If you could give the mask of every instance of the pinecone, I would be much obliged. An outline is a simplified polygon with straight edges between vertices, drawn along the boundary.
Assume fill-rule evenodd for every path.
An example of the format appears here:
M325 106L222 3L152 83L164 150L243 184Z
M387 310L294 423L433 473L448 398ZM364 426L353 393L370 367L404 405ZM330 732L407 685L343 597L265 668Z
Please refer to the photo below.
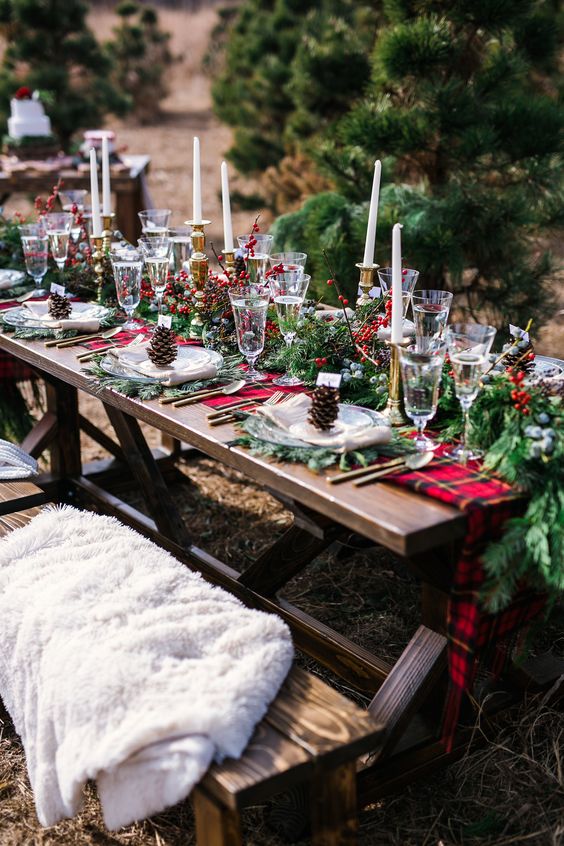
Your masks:
M175 337L173 331L163 326L157 326L152 337L150 344L147 350L147 354L153 363L158 366L166 366L172 363L177 357L177 347Z
M319 430L326 431L331 429L333 424L338 416L339 393L338 389L325 386L319 386L315 390L312 396L312 403L308 417L308 421Z
M68 319L72 311L72 305L66 297L56 293L50 295L48 302L48 312L51 317L56 320Z
M510 369L516 366L525 372L530 372L534 370L535 366L534 358L529 360L529 355L534 352L534 346L530 340L526 343L514 338L514 348L507 354L503 360L505 367Z
M242 255L236 255L234 262L234 271L236 278L239 278L241 273L246 272L246 264L244 259Z

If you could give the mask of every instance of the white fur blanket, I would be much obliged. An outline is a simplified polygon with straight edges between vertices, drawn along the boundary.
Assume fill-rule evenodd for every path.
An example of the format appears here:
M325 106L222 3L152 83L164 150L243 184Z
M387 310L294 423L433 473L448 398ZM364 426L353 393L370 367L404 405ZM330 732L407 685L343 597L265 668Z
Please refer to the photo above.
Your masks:
M50 825L80 810L83 787L88 779L96 779L107 827L114 829L157 812L185 798L213 760L240 756L291 666L293 651L288 628L278 617L246 608L230 594L211 585L149 541L112 518L81 512L70 507L49 507L25 526L10 533L0 544L0 694L23 741L38 817L42 825Z

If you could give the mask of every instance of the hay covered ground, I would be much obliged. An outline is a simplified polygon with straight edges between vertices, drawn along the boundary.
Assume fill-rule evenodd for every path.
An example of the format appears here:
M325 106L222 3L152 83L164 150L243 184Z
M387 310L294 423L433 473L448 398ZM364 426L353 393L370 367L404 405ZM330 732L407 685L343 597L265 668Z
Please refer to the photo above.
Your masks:
M531 696L519 711L499 722L495 744L487 743L459 763L381 803L360 817L362 846L514 846L559 846L564 843L564 763L561 752L564 721L549 699ZM230 131L218 123L211 110L208 79L200 67L215 20L214 7L205 7L196 12L162 10L162 25L173 33L172 50L179 58L169 73L171 92L155 125L140 127L128 122L117 126L118 140L133 153L149 153L153 160L150 183L155 204L171 206L176 224L185 220L191 209L191 136L199 133L202 143L203 209L214 222L210 236L221 244L221 209L219 199L219 163L230 142ZM384 550L370 556L337 548L319 558L306 573L292 581L286 595L300 607L393 661L399 655L417 620L417 586L400 562ZM290 522L290 514L250 480L201 456L180 464L184 480L172 486L174 498L204 548L242 570L264 544L264 540L278 536ZM36 822L21 746L8 723L0 728L0 846L188 846L195 841L189 803L113 835L104 830L94 789L88 789L83 813L76 819L43 831ZM245 842L251 846L279 846L280 842L266 826L264 808L247 812ZM564 355L560 315L542 333L543 352ZM564 652L562 614L544 634L539 649ZM107 425L99 404L93 399L82 399L82 412L99 425ZM96 11L91 18L98 32L108 33L113 20L109 12ZM252 211L235 214L235 229L243 233L253 216ZM84 445L87 460L103 457L103 451L85 438ZM146 430L152 445L159 443L158 433ZM483 732L479 722L475 733Z

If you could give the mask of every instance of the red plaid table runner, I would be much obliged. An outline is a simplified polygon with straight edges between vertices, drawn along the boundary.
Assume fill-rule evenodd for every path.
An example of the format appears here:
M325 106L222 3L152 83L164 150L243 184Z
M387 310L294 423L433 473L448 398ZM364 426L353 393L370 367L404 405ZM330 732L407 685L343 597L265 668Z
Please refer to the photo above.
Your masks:
M395 475L391 481L461 509L467 516L467 530L461 553L454 572L447 613L448 658L450 685L443 717L443 740L449 752L452 747L464 693L471 690L480 658L490 652L494 657L489 667L495 676L501 672L506 657L502 649L495 649L503 640L521 629L538 616L545 606L546 597L524 590L520 591L507 608L496 614L485 613L481 608L480 595L485 579L481 556L488 543L501 537L506 519L520 513L524 502L517 492L504 482L481 468L479 462L470 462L467 467L442 457L445 448L440 448L433 463L422 470Z

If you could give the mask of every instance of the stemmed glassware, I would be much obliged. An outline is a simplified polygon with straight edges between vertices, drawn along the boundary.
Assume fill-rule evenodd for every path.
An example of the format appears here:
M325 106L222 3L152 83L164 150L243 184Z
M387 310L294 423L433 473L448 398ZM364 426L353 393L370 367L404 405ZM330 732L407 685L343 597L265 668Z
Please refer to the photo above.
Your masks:
M453 298L453 293L447 291L439 290L419 290L411 295L411 302L415 329L416 345L419 352L427 352L435 347L437 343L443 338Z
M169 228L169 236L172 243L172 253L173 271L176 274L182 270L185 263L189 261L192 251L191 231L189 227L185 226Z
M137 213L141 223L143 235L146 237L162 237L167 235L168 231L168 226L171 214L171 209L146 209Z
M58 195L63 211L69 213L73 213L73 224L71 228L71 235L72 239L76 244L79 240L81 231L81 226L76 224L74 217L73 209L76 208L77 212L83 214L85 209L85 203L87 192L85 189L78 189L74 190L60 190Z
M268 287L253 285L231 289L229 294L234 316L238 347L242 355L247 359L248 368L244 375L245 380L249 382L263 381L269 377L257 370L255 366L257 360L264 348L266 319L270 296L270 291Z
M299 271L304 269L307 258L307 254L300 252L280 252L270 255L269 260L272 267L282 266L282 270L285 272Z
M249 275L249 285L261 284L265 281L266 272L273 241L273 236L261 233L238 236L238 243L241 250L246 261L246 268ZM256 239L256 243L252 249L247 246L252 239Z
M157 301L158 313L161 314L162 310L162 301L168 278L170 257L172 242L168 237L156 236L143 237L138 240L139 246L143 255L146 267Z
M444 343L438 342L436 346L432 351L420 353L415 345L408 347L399 347L399 353L404 395L404 405L406 413L414 422L417 432L414 442L418 453L436 449L439 445L423 433L428 421L434 417L437 408L439 389L446 348Z
M140 301L141 286L143 263L143 257L140 251L131 246L130 248L111 250L110 257L115 283L118 302L127 314L127 321L122 328L129 330L136 329L137 325L133 318L133 313Z
M34 224L29 224L21 225L19 229L25 261L27 273L33 278L35 286L35 296L42 296L48 292L42 288L42 281L47 271L48 263L48 237L44 226L42 222Z
M299 269L270 275L269 280L270 291L275 304L281 333L287 346L290 347L294 341L301 309L311 277L299 272ZM286 374L272 381L278 386L291 387L304 384L299 378Z
M419 271L412 269L404 268L402 271L402 286L403 308L403 317L405 320L411 297L419 276ZM392 267L378 268L378 275L383 295L391 294L392 284Z
M488 362L488 356L492 346L496 332L495 327L471 323L457 323L447 326L445 338L452 369L454 373L455 391L464 415L464 428L460 444L449 450L448 455L464 464L468 461L481 457L481 451L470 449L468 445L469 421L469 411L480 389L480 380Z
M64 266L68 255L68 249L71 230L74 220L73 214L66 212L55 213L49 213L44 216L46 230L49 240L49 244L53 258L58 267L62 283Z

